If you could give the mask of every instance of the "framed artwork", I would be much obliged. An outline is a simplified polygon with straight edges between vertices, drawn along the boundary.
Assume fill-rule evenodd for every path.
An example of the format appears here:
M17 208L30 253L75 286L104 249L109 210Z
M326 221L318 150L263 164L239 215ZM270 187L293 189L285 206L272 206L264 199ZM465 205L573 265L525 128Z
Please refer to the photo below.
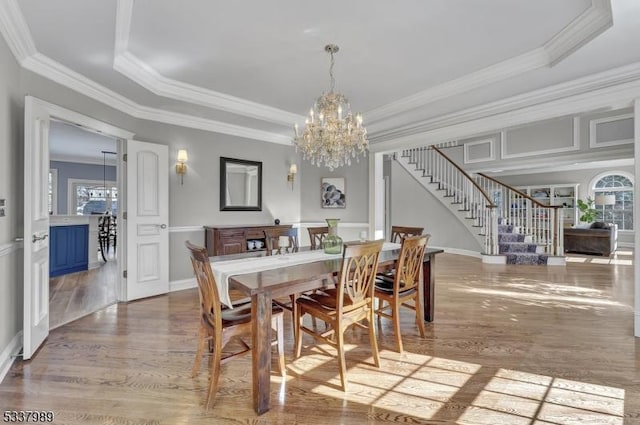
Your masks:
M322 208L346 208L346 202L345 177L323 177L321 180L321 202Z

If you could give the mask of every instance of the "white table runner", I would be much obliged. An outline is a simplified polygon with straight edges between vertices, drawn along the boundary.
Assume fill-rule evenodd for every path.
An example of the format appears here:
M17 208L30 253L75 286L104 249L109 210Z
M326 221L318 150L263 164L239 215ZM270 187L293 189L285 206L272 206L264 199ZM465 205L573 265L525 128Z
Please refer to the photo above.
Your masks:
M218 261L212 261L211 265L221 301L221 302L231 308L232 304L229 294L229 277L234 275L258 272L319 261L324 261L330 259L338 259L342 258L342 254L326 254L321 250L312 250L282 255L278 255L259 257L252 257L234 260ZM397 243L384 242L382 251L399 249L401 245Z

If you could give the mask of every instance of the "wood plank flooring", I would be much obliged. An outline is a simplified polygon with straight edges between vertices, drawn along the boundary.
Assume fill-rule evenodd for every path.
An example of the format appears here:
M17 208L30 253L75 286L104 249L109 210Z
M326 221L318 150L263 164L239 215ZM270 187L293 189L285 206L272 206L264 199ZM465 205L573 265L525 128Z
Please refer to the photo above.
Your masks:
M348 392L339 391L339 373L333 349L315 345L305 336L301 358L293 360L290 316L285 315L287 375L284 381L276 374L275 355L270 412L257 417L252 408L250 355L224 365L215 405L209 413L203 409L207 387L206 365L196 379L189 378L196 344L198 295L193 289L131 303L114 305L55 330L31 362L16 362L0 387L0 404L5 409L54 410L57 424L510 424L640 424L640 339L633 338L633 268L630 256L615 259L573 256L566 267L484 265L477 259L443 253L437 257L436 321L427 325L427 337L421 340L409 309L403 313L404 354L396 354L389 320L380 322L381 369L372 366L366 331L347 332Z
M53 329L116 303L117 265L114 254L112 253L107 257L108 261L99 267L84 271L54 277L49 279L49 306L50 328Z

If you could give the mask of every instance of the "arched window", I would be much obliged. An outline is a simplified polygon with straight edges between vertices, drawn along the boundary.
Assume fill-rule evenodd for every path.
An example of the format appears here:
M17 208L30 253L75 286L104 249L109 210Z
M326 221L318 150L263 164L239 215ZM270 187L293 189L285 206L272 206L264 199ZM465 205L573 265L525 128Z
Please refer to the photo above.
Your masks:
M633 176L620 172L615 173L609 173L598 176L593 184L592 189L595 201L595 207L599 213L599 220L617 224L619 230L633 230Z

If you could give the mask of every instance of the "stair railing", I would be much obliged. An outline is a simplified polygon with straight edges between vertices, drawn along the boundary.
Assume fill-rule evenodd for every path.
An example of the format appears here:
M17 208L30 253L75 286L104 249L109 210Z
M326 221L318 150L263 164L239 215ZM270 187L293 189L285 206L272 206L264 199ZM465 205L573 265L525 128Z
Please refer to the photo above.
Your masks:
M499 254L498 233L498 218L497 205L485 189L437 147L431 146L402 150L401 155L408 158L408 162L415 165L417 170L422 170L423 176L430 179L430 183L438 185L436 190L445 191L445 198L451 198L451 203L459 206L457 210L465 212L465 218L473 221L473 227L478 227L480 235L484 236L484 254L495 255Z
M504 223L514 226L514 232L531 236L533 243L543 247L546 254L555 256L563 255L563 235L561 231L562 221L561 206L554 206L546 205L532 197L483 173L478 173L476 180L483 190L491 194L497 205L500 217L502 217Z

